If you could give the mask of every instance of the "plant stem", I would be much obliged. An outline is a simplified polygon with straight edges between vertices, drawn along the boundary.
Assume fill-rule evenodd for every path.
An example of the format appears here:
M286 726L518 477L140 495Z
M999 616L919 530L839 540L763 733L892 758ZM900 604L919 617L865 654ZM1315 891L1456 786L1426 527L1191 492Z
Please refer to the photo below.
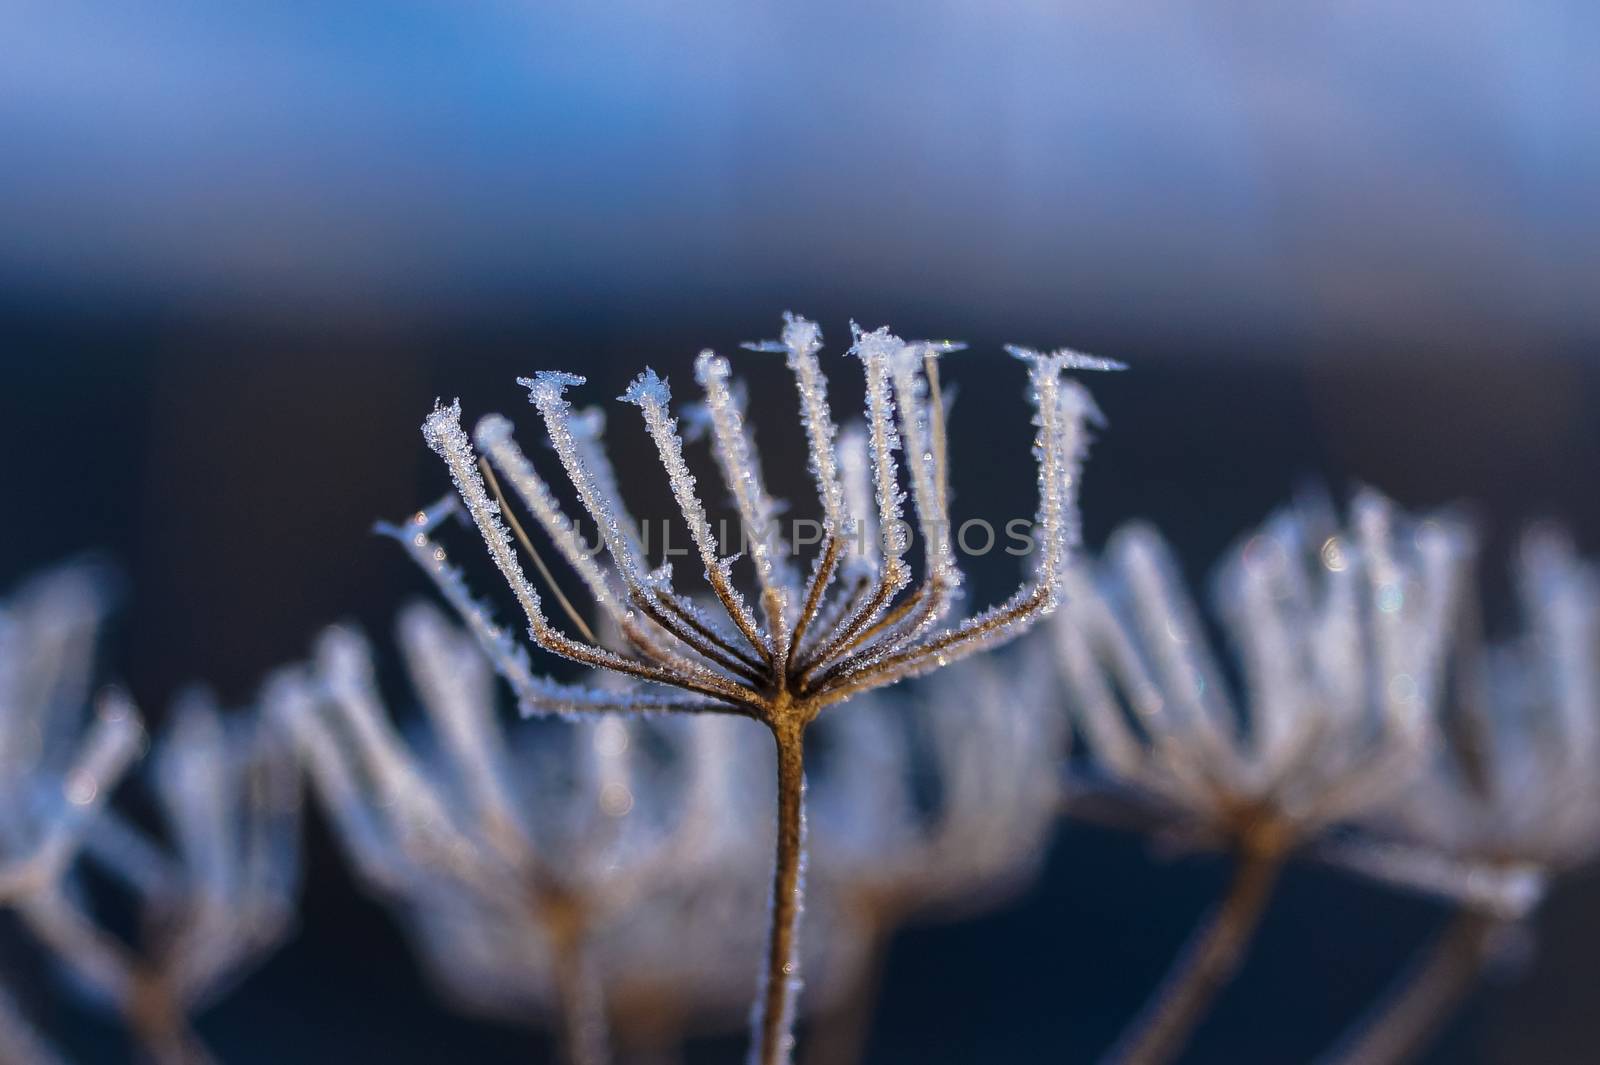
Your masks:
M1329 1065L1386 1065L1408 1060L1424 1048L1447 1017L1474 984L1491 952L1492 941L1505 924L1502 919L1475 910L1463 910L1452 919L1449 925L1343 1041L1340 1048L1326 1058Z
M1163 1065L1177 1057L1218 993L1233 979L1263 915L1282 867L1283 851L1279 845L1253 845L1248 842L1238 852L1237 863L1227 894L1198 927L1152 999L1106 1059L1123 1065Z
M610 1059L602 994L599 977L593 968L587 941L586 926L577 906L552 907L558 911L549 924L552 938L554 977L562 1014L561 1039L563 1060L569 1065L607 1065Z
M125 1012L127 1023L141 1051L141 1057L154 1065L211 1065L214 1059L191 1027L168 981L158 975L141 973L134 975L131 996Z
M787 1065L791 1058L794 1003L799 989L798 926L803 894L802 875L804 836L803 724L780 718L771 726L777 747L778 817L767 961L759 1002L752 1061L761 1065Z

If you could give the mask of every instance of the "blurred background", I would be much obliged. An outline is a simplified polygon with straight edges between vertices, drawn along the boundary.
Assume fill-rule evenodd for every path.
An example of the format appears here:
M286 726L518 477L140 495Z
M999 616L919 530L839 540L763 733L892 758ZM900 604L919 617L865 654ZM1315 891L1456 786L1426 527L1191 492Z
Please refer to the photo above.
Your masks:
M1573 0L1341 5L930 2L919 4L504 3L337 0L250 5L184 0L138 5L8 0L0 6L0 495L9 505L0 587L51 561L96 550L126 573L125 606L105 664L153 712L195 677L243 704L268 668L304 654L316 627L349 618L387 640L394 610L425 584L369 524L409 512L447 487L416 429L437 395L529 420L515 376L550 367L589 374L588 399L607 402L647 362L688 390L693 353L775 334L785 308L822 321L841 411L860 401L854 366L840 359L849 320L973 344L948 370L961 389L953 426L953 483L968 514L1014 516L1032 510L1021 371L1000 344L1069 345L1128 361L1132 372L1091 382L1110 421L1089 467L1084 520L1091 547L1127 517L1152 518L1174 539L1192 575L1308 478L1375 485L1413 508L1460 502L1482 518L1490 617L1509 624L1505 555L1519 527L1541 517L1567 521L1588 553L1600 550L1600 262L1600 9ZM1221 861L1154 864L1136 838L1064 827L1042 885L1002 915L897 939L870 1059L895 1063L1089 1061L1119 1030L1226 875ZM199 1025L227 1062L545 1061L543 1037L453 1016L429 996L388 916L356 891L324 831L316 828L301 936ZM1309 1060L1438 925L1443 911L1318 869L1291 874L1245 974L1200 1033L1188 1061L1270 1065ZM1592 1061L1600 879L1566 882L1511 967L1474 999L1429 1060L1472 1063ZM120 1061L111 1026L75 1010L41 977L31 1003L83 1061ZM781 359L744 354L761 439L799 443ZM1003 556L978 567L976 597L1000 598L1016 576ZM771 467L779 492L807 499L804 470ZM738 1061L738 1040L703 1048L707 1061ZM617 450L644 436L618 415Z

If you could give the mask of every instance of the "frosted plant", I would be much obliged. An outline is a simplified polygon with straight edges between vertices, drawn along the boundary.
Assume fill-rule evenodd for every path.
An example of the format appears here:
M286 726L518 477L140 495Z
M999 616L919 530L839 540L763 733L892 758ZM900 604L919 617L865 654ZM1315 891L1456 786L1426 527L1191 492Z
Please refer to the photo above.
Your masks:
M966 917L1026 887L1039 868L1060 808L1064 726L1041 655L1004 653L956 666L935 681L915 682L901 696L871 695L850 714L828 719L822 727L829 755L815 781L813 878L838 913L857 954L848 979L826 989L826 1013L816 1021L806 1057L822 1065L844 1065L862 1058L889 940L898 927L917 919Z
M401 614L400 645L429 729L426 736L408 744L392 724L376 687L368 645L351 630L330 629L317 644L315 685L288 713L324 803L363 878L401 907L433 972L457 1001L481 1011L525 1017L529 1010L558 1017L567 1058L582 1065L604 1061L609 1055L596 941L654 883L669 885L720 847L708 806L728 748L727 722L699 719L677 734L677 773L638 754L642 726L619 718L586 720L541 738L561 741L512 745L499 724L494 672L477 639L448 624L435 608L418 604ZM678 796L679 802L652 801L664 794Z
M94 701L90 696L97 639L108 609L104 575L89 565L67 565L34 578L0 606L0 905L21 908L58 894L88 830L122 776L139 755L144 735L139 718L124 696L111 691ZM0 1056L6 1060L49 1061L55 1055L32 1030L7 993L0 989Z
M87 890L76 876L18 906L25 923L92 999L120 1011L146 1053L161 1065L192 1065L210 1058L189 1027L188 1018L206 1007L287 936L298 886L299 786L293 752L262 715L223 717L209 696L196 690L181 700L152 757L151 784L172 845L169 852L110 809L103 810L85 834L84 859L100 867L133 896L142 924L139 942L132 945L99 924Z
M1058 575L1076 535L1076 491L1092 404L1084 390L1063 380L1066 369L1112 365L1065 351L1048 354L1012 349L1027 365L1035 414L1039 499L1033 574L1013 596L998 606L953 623L949 618L962 586L951 543L944 416L937 375L937 356L954 345L904 343L884 329L854 336L866 380L866 471L871 484L872 513L860 514L847 497L815 323L790 316L781 340L751 346L784 354L796 380L821 511L822 546L804 577L776 530L777 505L767 493L738 389L731 387L728 361L707 351L696 362L713 450L748 537L756 606L735 586L732 557L714 534L686 461L667 382L646 369L621 398L639 408L721 617L675 586L668 566L650 570L598 438L598 419L574 412L565 394L583 379L548 371L523 380L565 473L600 534L610 564L593 557L498 415L480 420L475 433L482 462L460 425L459 405L438 406L424 424L425 439L446 463L466 510L526 616L531 642L553 655L642 682L624 691L577 689L534 679L523 656L469 604L467 615L486 637L528 712L678 710L741 714L766 724L776 741L778 809L769 945L755 1012L752 1060L772 1065L790 1058L792 1010L800 979L796 949L803 880L803 736L821 710L865 691L932 670L1015 637L1055 607ZM583 584L616 640L603 645L576 610L566 610L576 637L553 625L517 554L514 523L489 468L513 489ZM898 454L904 457L926 565L921 579L913 582ZM437 514L418 514L418 536L425 536ZM868 517L876 523L876 536L861 535Z
M1136 525L1115 536L1099 584L1081 570L1069 576L1066 608L1054 628L1059 658L1085 746L1108 787L1165 832L1229 849L1236 857L1234 879L1223 902L1198 931L1152 1003L1112 1055L1130 1064L1167 1061L1179 1051L1205 1007L1238 966L1286 857L1334 824L1352 820L1394 799L1426 766L1437 742L1436 710L1466 538L1446 520L1407 521L1374 492L1356 496L1348 531L1310 507L1279 514L1223 561L1214 586L1219 610L1242 668L1242 706L1231 696L1170 555L1156 532Z
M1549 878L1592 859L1600 849L1600 573L1576 559L1569 541L1551 529L1525 538L1518 571L1525 627L1514 641L1485 647L1474 611L1465 611L1457 643L1453 690L1446 706L1446 738L1424 774L1395 805L1368 820L1380 838L1329 848L1332 858L1381 879L1460 903L1461 912L1417 966L1339 1054L1338 1061L1374 1065L1402 1060L1418 1049L1475 978L1503 927L1527 917L1540 901Z

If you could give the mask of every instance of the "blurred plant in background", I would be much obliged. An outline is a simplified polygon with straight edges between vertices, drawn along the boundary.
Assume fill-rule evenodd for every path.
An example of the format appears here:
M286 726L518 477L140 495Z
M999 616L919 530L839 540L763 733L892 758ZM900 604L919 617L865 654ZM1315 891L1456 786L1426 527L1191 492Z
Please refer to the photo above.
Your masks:
M771 847L770 752L753 726L716 714L642 721L613 717L506 727L490 661L472 637L419 603L400 615L400 647L429 728L407 740L383 709L366 643L349 630L331 630L320 640L314 679L282 703L346 850L370 888L392 903L442 992L467 1011L560 1028L569 1059L590 1064L619 1056L626 1061L670 1060L690 1033L727 1033L744 1022L750 998L749 960L762 952L767 889L758 861ZM1064 720L1048 693L1048 676L1035 661L1016 671L979 662L957 666L944 684L918 683L902 698L868 697L858 711L819 724L821 754L805 958L813 977L800 1005L818 1032L813 1061L858 1061L883 952L896 926L913 917L958 916L1004 899L1024 887L1041 860L1058 807Z
M26 928L88 1000L119 1013L145 1055L162 1065L192 1065L210 1058L189 1027L189 1018L223 993L245 968L276 946L290 927L299 880L299 772L290 748L264 715L222 716L208 696L196 690L183 699L156 745L148 777L170 846L160 845L108 803L112 790L144 746L141 720L131 700L116 690L100 696L96 716L75 757L61 753L74 742L93 673L95 638L105 613L104 579L83 568L67 568L38 579L8 606L0 636L0 696L11 799L6 804L6 835L32 854L7 866L6 897ZM45 1051L20 1028L20 1016L5 1003L5 1039L22 1059ZM124 929L105 913L104 896L110 892L130 897L137 927Z
M476 641L447 622L432 606L416 605L401 614L399 644L430 729L408 744L383 708L366 642L349 630L331 630L319 640L314 687L301 692L290 716L320 793L362 878L400 910L440 985L468 1008L524 1020L545 1017L559 1026L569 1059L588 1065L609 1059L601 946L615 922L657 893L670 893L725 869L729 840L722 824L746 797L731 792L730 756L736 749L727 720L693 720L678 728L608 716L507 736L501 724L493 668ZM645 731L663 752L652 759Z
M0 607L0 830L0 901L25 915L48 914L67 904L62 897L74 889L68 872L96 814L139 753L145 740L141 720L125 696L110 691L89 711L98 636L110 604L106 575L89 565L68 565L34 578ZM49 1060L56 1055L29 1028L7 993L0 997L0 1046L19 1060Z
M1135 525L1114 536L1099 586L1081 572L1069 579L1068 604L1054 628L1067 687L1095 764L1118 790L1147 807L1157 830L1228 848L1237 859L1233 882L1218 909L1202 925L1113 1058L1143 1065L1175 1059L1214 995L1231 979L1266 908L1283 861L1332 826L1391 800L1425 765L1436 729L1433 714L1456 596L1461 535L1439 521L1401 523L1387 502L1369 493L1355 499L1351 531L1338 530L1320 509L1304 508L1276 517L1223 561L1215 582L1219 611L1242 663L1244 708L1232 700L1174 562L1155 531Z
M936 679L914 682L896 695L871 694L850 714L828 719L818 731L827 748L814 799L813 887L837 913L852 955L848 972L833 974L824 995L810 998L813 1009L824 999L805 1058L817 1065L863 1061L891 938L900 927L913 922L962 919L1000 905L1029 888L1043 861L1060 807L1067 722L1053 694L1053 679L1037 648L1021 652L1005 650L958 665Z
M1367 819L1381 841L1330 846L1329 858L1396 885L1451 900L1461 907L1452 922L1332 1059L1350 1065L1367 1065L1404 1060L1419 1050L1470 986L1509 928L1527 920L1543 899L1550 879L1588 862L1600 849L1600 577L1593 566L1579 562L1566 535L1550 527L1526 535L1517 562L1524 625L1514 639L1484 645L1481 612L1470 597L1464 599L1455 637L1452 689L1442 712L1442 736L1421 776L1397 800L1374 809Z
M1172 559L1155 532L1135 525L1114 536L1100 580L1079 568L1069 575L1067 605L1052 628L1070 700L1092 762L1075 799L1082 813L1136 824L1175 844L1225 847L1236 856L1235 876L1220 906L1204 921L1141 1017L1128 1030L1111 1059L1141 1065L1172 1060L1243 959L1285 859L1301 851L1383 880L1460 898L1470 910L1439 948L1438 965L1404 984L1344 1061L1371 1063L1405 1060L1472 977L1497 918L1527 911L1545 873L1572 865L1595 848L1600 796L1595 782L1600 602L1593 576L1556 537L1530 540L1522 581L1533 630L1521 646L1483 653L1465 590L1474 553L1472 533L1449 515L1411 521L1371 491L1353 501L1351 528L1340 530L1329 507L1310 497L1275 517L1224 560L1214 580L1218 610L1239 660L1245 705L1235 705Z

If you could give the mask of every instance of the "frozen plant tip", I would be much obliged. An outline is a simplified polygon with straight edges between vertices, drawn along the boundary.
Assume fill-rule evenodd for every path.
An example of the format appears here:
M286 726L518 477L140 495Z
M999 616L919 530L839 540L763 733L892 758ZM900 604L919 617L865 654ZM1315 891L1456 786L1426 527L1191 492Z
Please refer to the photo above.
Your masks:
M869 484L848 489L820 359L821 333L815 323L789 315L781 339L749 346L783 354L794 377L821 512L822 544L804 572L772 529L775 509L756 459L741 391L729 385L727 363L708 353L697 362L712 448L743 527L753 533L754 605L734 581L734 561L714 534L685 456L668 382L647 369L620 398L639 409L717 612L674 584L669 568L650 569L597 435L598 418L573 411L566 394L583 379L549 371L523 380L561 465L604 544L608 565L591 556L500 416L479 422L475 448L461 427L458 405L438 406L423 425L426 442L445 461L466 510L523 611L532 643L552 654L640 682L625 691L584 691L534 679L519 648L505 640L440 562L432 572L490 649L529 711L656 710L719 712L755 718L770 729L777 746L778 817L768 950L755 1010L752 1062L773 1065L790 1059L792 1011L799 983L797 930L803 892L803 734L823 708L1004 642L1027 629L1056 605L1060 571L1075 540L1078 481L1094 407L1086 392L1063 378L1066 370L1107 365L1069 352L1013 351L1027 368L1034 411L1038 500L1034 573L1010 599L979 614L952 620L962 581L950 552L945 417L939 390L938 356L951 345L903 342L886 330L856 331L851 352L861 363L866 385L864 457L850 464ZM544 565L499 493L504 481L584 585L598 615L596 627L561 599L574 636L553 624L517 553L518 542L541 569ZM926 548L924 573L915 580L909 563L903 475ZM424 512L413 535L425 537L436 516Z

